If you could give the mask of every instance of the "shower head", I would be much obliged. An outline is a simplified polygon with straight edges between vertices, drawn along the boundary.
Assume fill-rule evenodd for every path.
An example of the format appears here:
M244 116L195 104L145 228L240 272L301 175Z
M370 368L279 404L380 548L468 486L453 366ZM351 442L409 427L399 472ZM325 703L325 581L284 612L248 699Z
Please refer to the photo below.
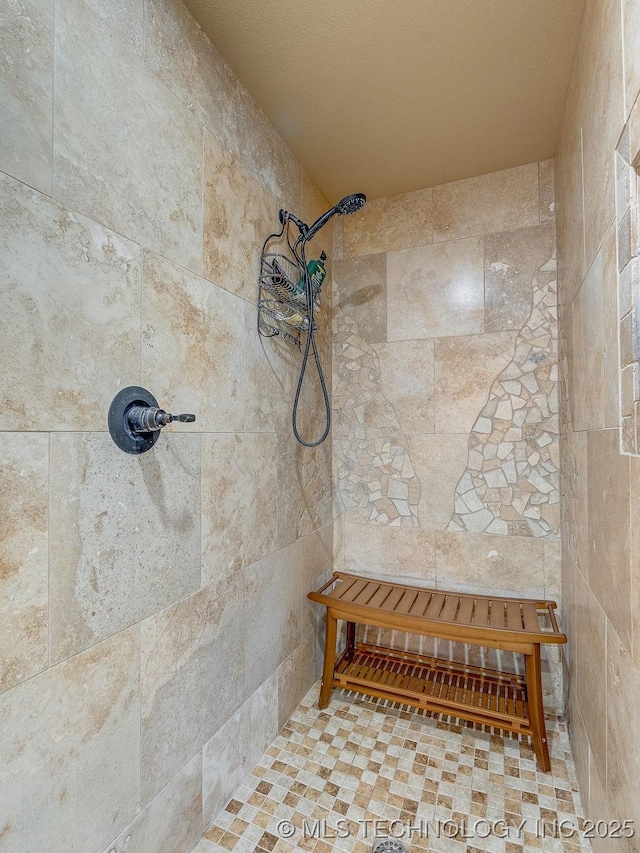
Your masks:
M346 215L356 212L364 207L366 203L366 196L362 193L357 193L346 196L342 199L332 208L321 216L310 226L308 226L298 218L292 214L284 210L280 210L280 221L283 225L288 221L294 222L300 231L304 240L310 240L335 214Z
M366 203L366 196L361 193L356 193L347 196L337 203L336 207L339 214L344 215L348 215L362 209Z

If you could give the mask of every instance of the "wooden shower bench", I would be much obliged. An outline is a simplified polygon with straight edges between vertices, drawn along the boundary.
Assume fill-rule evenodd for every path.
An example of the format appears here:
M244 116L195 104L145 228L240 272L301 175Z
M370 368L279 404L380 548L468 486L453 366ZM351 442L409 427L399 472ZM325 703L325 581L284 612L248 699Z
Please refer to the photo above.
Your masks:
M521 734L531 736L538 764L543 771L550 771L550 764L542 697L540 643L566 643L566 636L559 630L555 616L556 602L550 601L455 593L428 589L336 572L318 591L309 593L308 598L327 607L327 624L324 666L319 708L327 708L332 688L338 687ZM525 658L525 676L457 663L356 641L356 623L523 654ZM346 648L336 660L337 620L346 620Z

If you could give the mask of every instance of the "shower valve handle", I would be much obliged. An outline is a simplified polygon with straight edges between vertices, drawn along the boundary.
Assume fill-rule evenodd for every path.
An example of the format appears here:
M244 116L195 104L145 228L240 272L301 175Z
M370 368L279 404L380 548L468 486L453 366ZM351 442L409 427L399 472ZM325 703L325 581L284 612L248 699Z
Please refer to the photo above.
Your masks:
M147 433L159 430L170 423L176 421L186 423L192 423L196 421L196 416L188 413L173 415L157 407L140 405L133 405L127 413L127 417L130 430L134 433Z

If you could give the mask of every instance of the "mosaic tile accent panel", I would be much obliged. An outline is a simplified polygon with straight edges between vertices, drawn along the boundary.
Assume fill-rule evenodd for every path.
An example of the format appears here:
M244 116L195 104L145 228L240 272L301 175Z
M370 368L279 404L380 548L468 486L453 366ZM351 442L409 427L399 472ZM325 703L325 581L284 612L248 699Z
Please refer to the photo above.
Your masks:
M616 207L619 315L620 391L621 453L640 455L640 343L635 332L640 319L640 236L638 190L640 163L640 134L633 141L631 131L640 120L640 107L637 106L622 134L616 153Z
M420 485L409 456L408 443L401 429L395 409L382 392L378 354L359 333L357 323L336 307L334 323L334 371L333 406L334 413L333 446L337 461L337 482L343 505L350 521L408 527L419 527L418 511Z
M517 336L513 359L499 375L491 387L488 400L477 419L470 434L467 468L456 486L454 512L448 526L448 531L524 536L555 539L559 537L559 462L557 304L556 260L554 255L533 276L531 313Z
M547 723L552 766L551 773L539 773L528 741L412 711L403 706L334 690L329 708L320 712L317 707L318 684L313 687L282 731L206 833L198 853L222 851L280 853L295 851L369 853L375 837L395 836L413 850L428 850L446 853L485 851L492 853L521 853L539 850L554 853L588 853L590 846L580 833L583 815L565 722L550 714ZM483 829L493 821L504 821L508 828L507 838ZM565 838L551 838L553 821L566 821ZM440 838L432 833L440 825ZM548 833L539 832L544 823Z

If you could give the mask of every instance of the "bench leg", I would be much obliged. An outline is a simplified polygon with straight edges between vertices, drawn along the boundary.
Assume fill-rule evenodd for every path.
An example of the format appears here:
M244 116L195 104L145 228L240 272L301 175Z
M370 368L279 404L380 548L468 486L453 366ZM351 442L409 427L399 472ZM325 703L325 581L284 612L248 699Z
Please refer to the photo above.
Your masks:
M324 665L322 683L319 700L319 708L322 709L328 707L331 691L336 655L337 629L337 620L330 615L329 607L327 609Z
M354 656L355 650L356 626L355 622L346 622L346 638L347 660L352 661Z
M541 661L539 644L534 644L534 651L532 655L525 655L525 665L527 689L527 694L530 723L533 734L533 747L540 769L545 772L549 772L551 768L549 755L542 697Z

